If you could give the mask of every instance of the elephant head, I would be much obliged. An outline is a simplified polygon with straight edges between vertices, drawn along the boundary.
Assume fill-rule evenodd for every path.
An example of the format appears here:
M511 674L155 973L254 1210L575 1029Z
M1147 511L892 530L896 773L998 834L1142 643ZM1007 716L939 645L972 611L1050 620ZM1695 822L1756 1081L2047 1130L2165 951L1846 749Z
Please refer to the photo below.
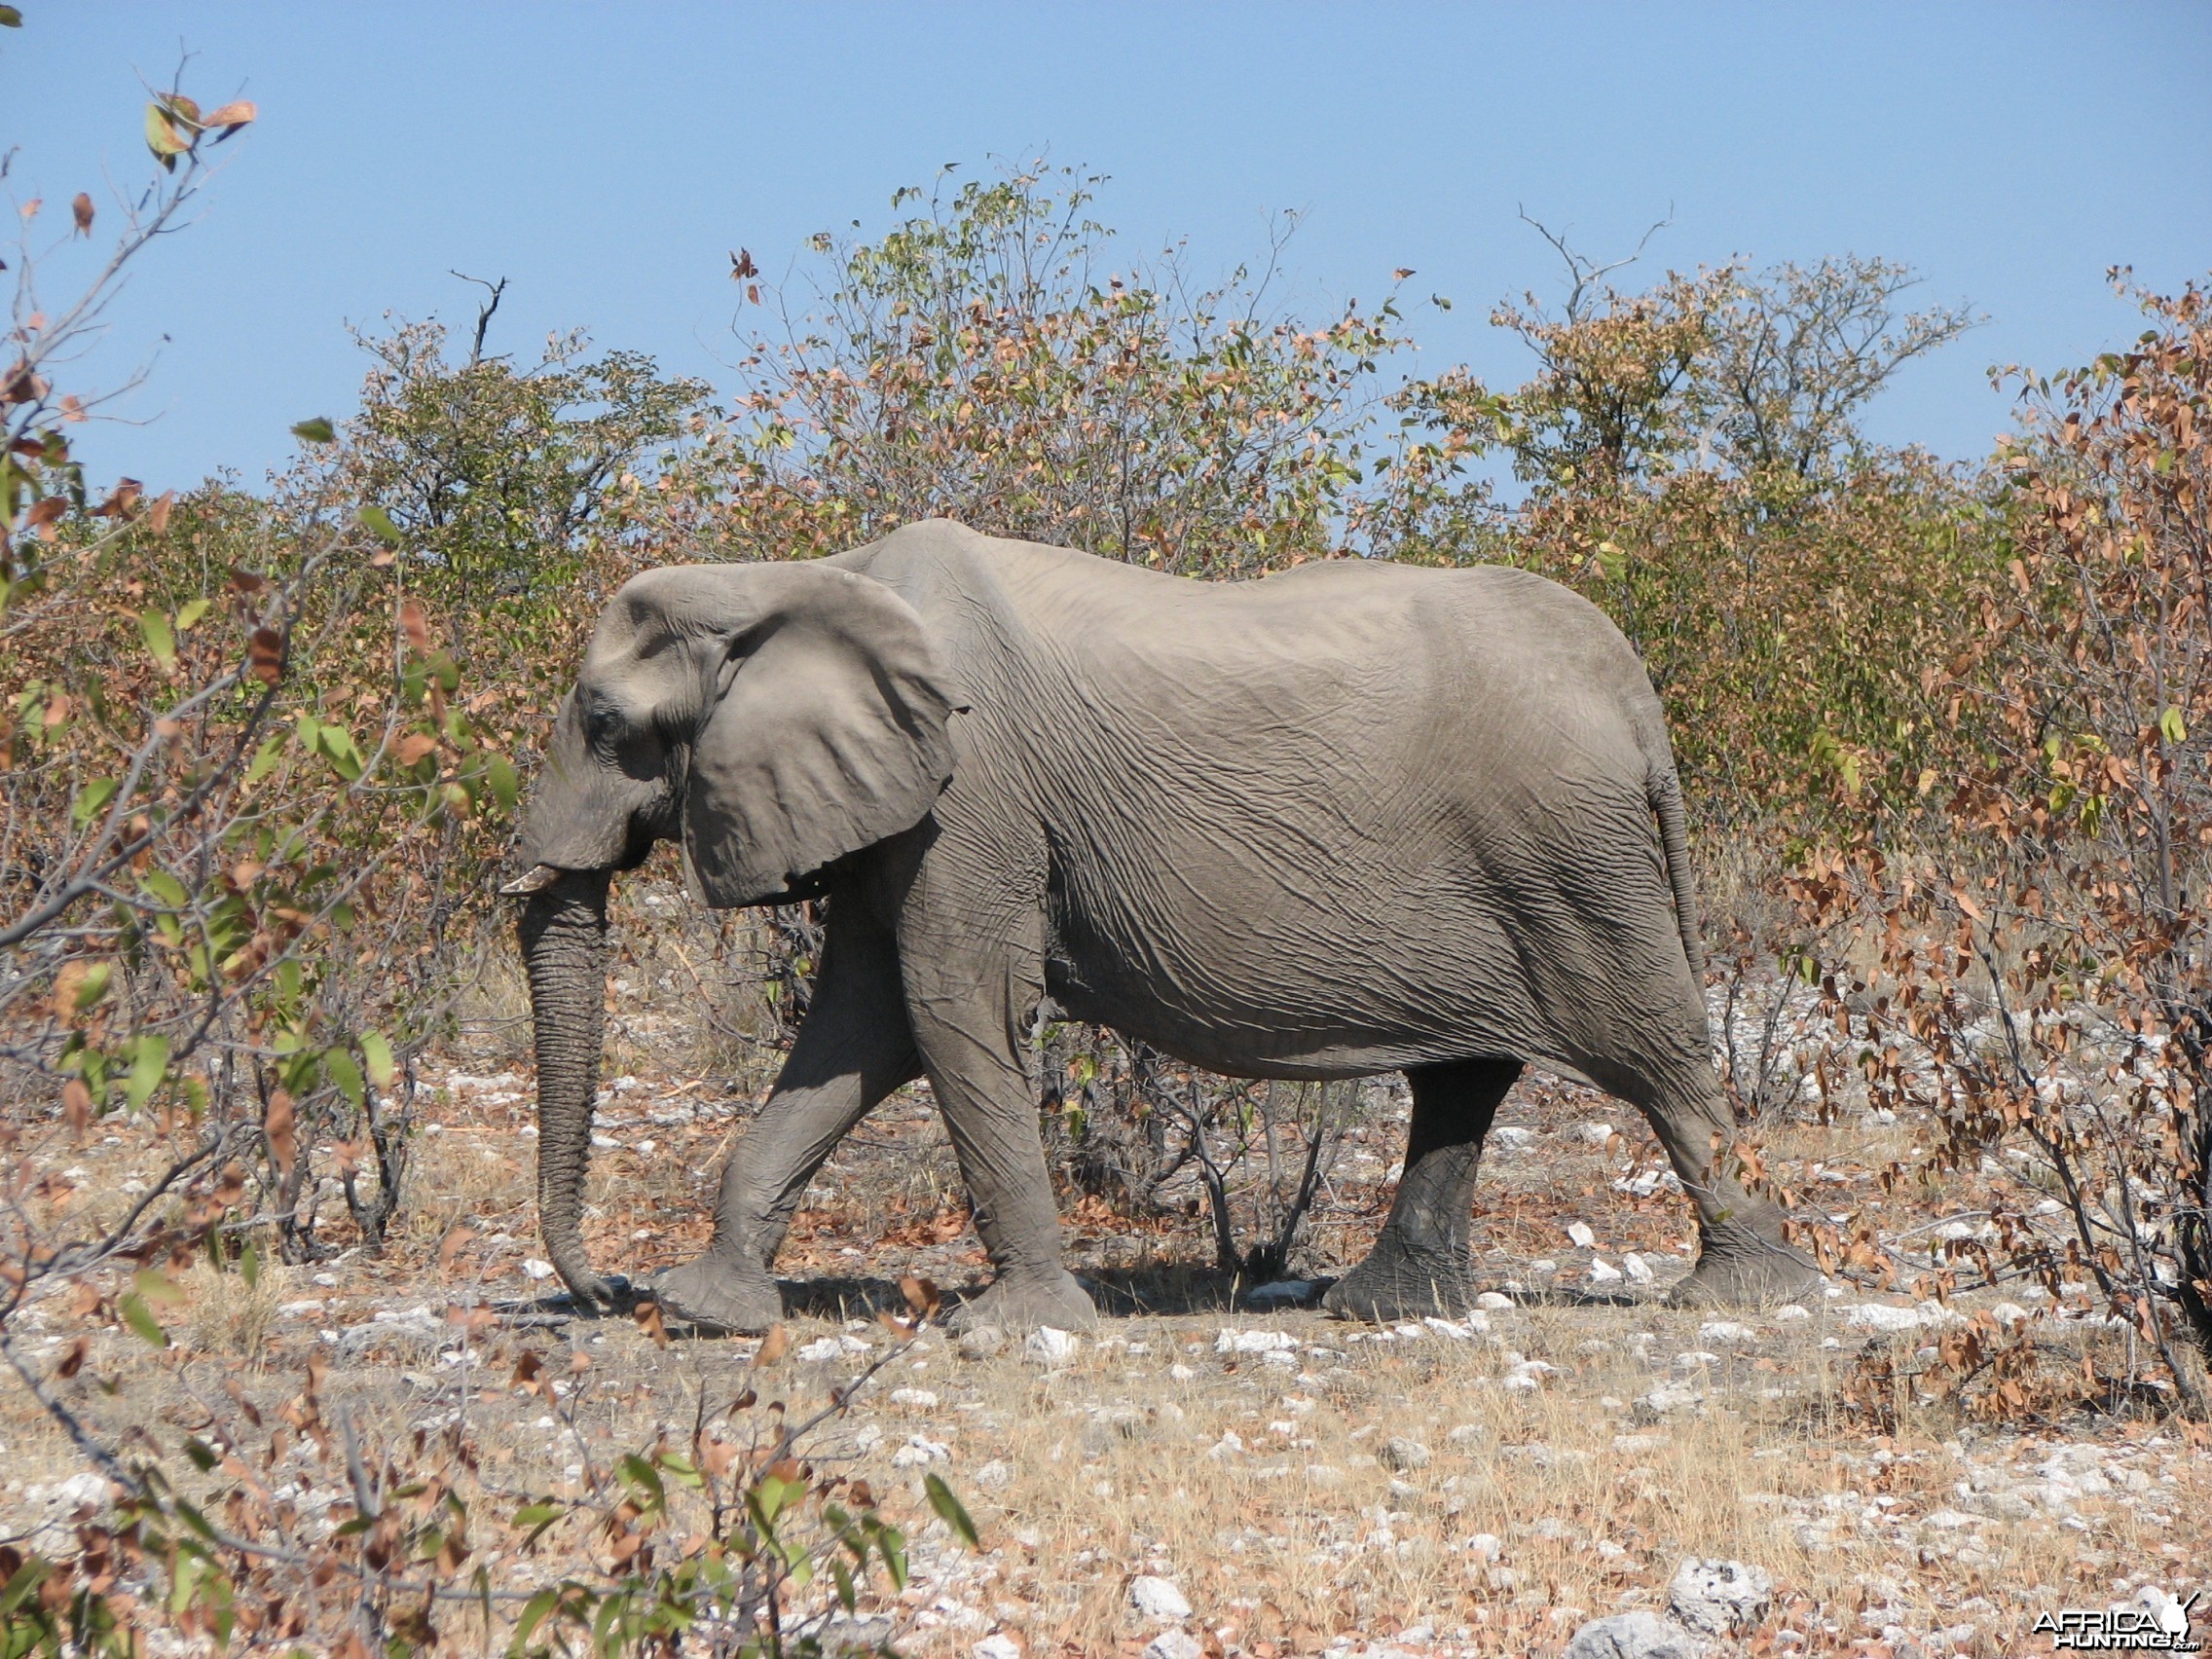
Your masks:
M957 705L919 615L884 583L825 564L671 568L638 576L621 589L597 625L575 686L559 713L518 849L529 872L501 891L527 900L519 929L532 995L538 1075L540 1224L553 1265L580 1302L607 1304L613 1288L590 1272L578 1227L603 1038L607 894L612 872L639 865L656 840L682 838L688 884L705 903L723 907L784 901L800 894L827 865L921 822L952 773L948 718Z

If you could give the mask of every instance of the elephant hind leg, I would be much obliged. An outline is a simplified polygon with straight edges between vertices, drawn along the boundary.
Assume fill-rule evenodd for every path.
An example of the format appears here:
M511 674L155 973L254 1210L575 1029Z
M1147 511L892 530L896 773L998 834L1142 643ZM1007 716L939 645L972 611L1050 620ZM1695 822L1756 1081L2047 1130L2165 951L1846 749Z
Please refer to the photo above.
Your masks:
M1670 1292L1669 1301L1681 1306L1760 1307L1792 1300L1819 1286L1822 1278L1814 1262L1786 1241L1781 1209L1742 1185L1735 1175L1734 1122L1709 1064L1701 1054L1693 1059L1637 1067L1611 1077L1592 1077L1643 1111L1694 1205L1698 1224L1698 1254L1690 1274Z
M1326 1294L1323 1307L1342 1316L1384 1322L1463 1311L1475 1297L1469 1242L1473 1186L1483 1145L1498 1105L1524 1068L1519 1058L1484 1058L1409 1070L1414 1109L1405 1165L1388 1218L1368 1256Z

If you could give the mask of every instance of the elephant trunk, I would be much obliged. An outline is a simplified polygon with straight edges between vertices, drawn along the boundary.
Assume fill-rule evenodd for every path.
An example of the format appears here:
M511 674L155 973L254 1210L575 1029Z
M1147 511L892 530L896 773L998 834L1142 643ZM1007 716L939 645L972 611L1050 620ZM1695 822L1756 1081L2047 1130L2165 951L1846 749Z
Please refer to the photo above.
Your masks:
M607 869L548 871L547 866L514 886L527 897L518 931L530 984L534 1019L539 1112L538 1190L541 1233L552 1263L579 1304L593 1308L612 1306L619 1288L591 1272L580 1234L580 1214L604 1037L607 903L610 874Z

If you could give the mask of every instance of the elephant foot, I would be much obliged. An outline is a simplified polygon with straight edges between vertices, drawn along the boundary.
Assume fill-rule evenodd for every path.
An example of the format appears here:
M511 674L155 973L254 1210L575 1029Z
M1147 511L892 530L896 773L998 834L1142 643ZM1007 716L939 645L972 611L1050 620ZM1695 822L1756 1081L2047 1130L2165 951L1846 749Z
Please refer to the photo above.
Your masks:
M1065 1331L1088 1331L1096 1326L1098 1314L1088 1295L1072 1273L1056 1267L1045 1272L1003 1272L984 1291L958 1304L946 1323L956 1333L992 1326L1011 1335L1023 1333L1047 1326Z
M1722 1222L1703 1230L1699 1255L1691 1272L1668 1293L1669 1306L1756 1308L1795 1301L1821 1290L1825 1280L1814 1261L1780 1238L1743 1222Z
M783 1319L782 1299L775 1283L764 1268L703 1255L689 1263L655 1274L645 1287L663 1310L664 1317L688 1324L705 1333L753 1335L766 1332Z
M1424 1254L1406 1249L1385 1234L1367 1257L1324 1295L1320 1307L1339 1317L1380 1323L1397 1323L1435 1315L1455 1317L1473 1306L1478 1288L1473 1284L1470 1264L1463 1259Z

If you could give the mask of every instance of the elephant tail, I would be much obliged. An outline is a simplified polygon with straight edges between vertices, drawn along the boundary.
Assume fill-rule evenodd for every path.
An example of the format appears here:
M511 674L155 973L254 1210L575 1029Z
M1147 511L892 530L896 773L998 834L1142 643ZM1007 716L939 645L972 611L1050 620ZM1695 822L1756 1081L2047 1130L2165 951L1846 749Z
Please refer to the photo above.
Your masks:
M1688 851L1685 817L1680 782L1670 757L1663 757L1652 766L1647 783L1648 797L1659 825L1664 860L1674 896L1680 938L1693 979L1702 985L1706 967L1699 913Z

